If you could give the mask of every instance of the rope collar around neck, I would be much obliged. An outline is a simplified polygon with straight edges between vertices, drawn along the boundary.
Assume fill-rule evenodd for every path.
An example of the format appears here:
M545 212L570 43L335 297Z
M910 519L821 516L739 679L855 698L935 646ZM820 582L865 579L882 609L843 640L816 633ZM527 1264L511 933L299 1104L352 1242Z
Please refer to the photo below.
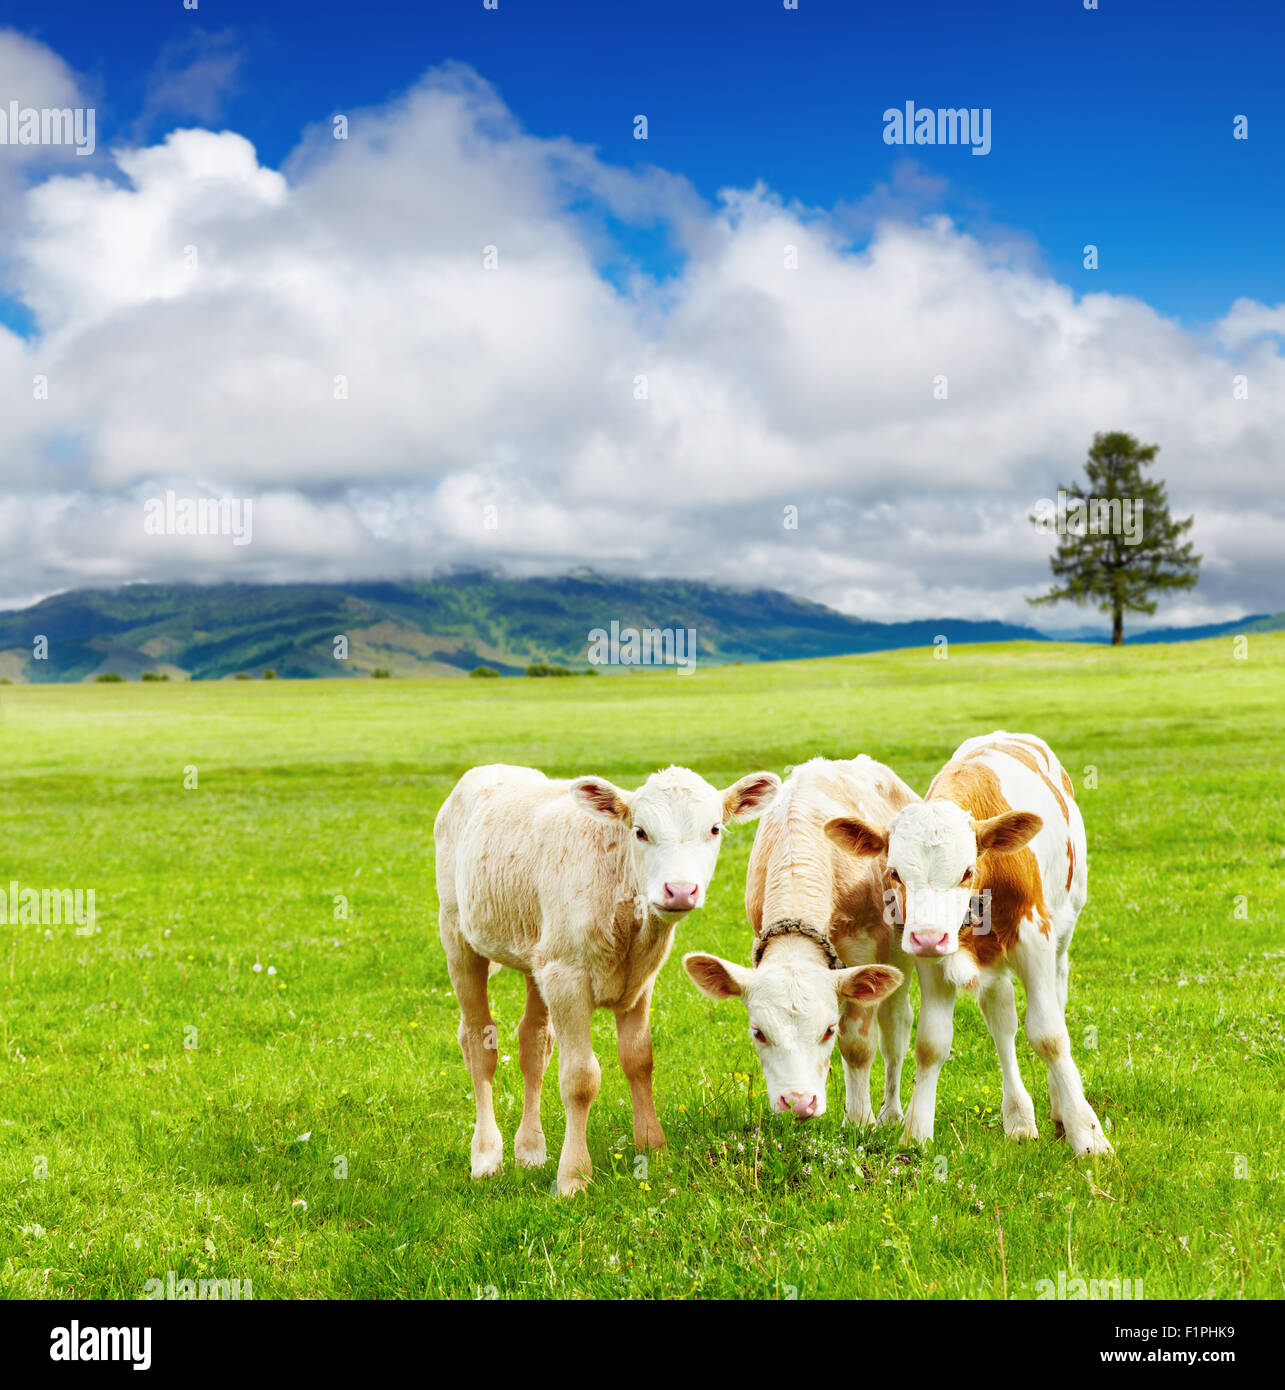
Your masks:
M842 969L842 963L828 937L821 931L797 919L781 919L766 928L757 936L752 953L752 964L757 968L760 963L766 945L770 940L787 935L799 935L811 940L820 947L825 955L830 970Z

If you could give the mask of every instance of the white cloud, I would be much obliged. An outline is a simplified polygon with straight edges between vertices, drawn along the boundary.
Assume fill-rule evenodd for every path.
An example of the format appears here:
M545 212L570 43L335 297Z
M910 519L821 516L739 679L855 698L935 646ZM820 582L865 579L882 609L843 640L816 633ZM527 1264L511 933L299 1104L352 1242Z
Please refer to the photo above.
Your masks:
M66 63L48 47L12 29L0 28L0 100L7 111L10 102L17 101L20 108L53 108L74 107L82 104L84 97L79 80ZM15 145L4 147L8 159L34 159L44 153L40 146Z
M1164 446L1157 466L1207 558L1202 586L1166 611L1196 621L1281 604L1280 442L1285 432L1280 310L1240 299L1206 339L1129 297L1075 294L1039 267L1020 237L981 238L923 210L936 189L912 168L857 203L828 211L790 205L765 187L725 191L711 208L674 174L613 168L584 146L528 136L486 83L465 67L446 66L382 109L348 112L349 139L336 142L329 119L310 128L281 172L260 166L251 144L232 131L178 130L153 147L117 149L112 172L60 169L23 194L9 277L39 326L29 343L0 329L0 489L7 490L0 595L144 577L332 578L425 572L455 560L561 570L577 563L781 586L871 617L987 616L1080 626L1092 612L1029 609L1023 598L1047 585L1047 544L1024 520L1036 501L1077 475L1094 430L1123 428ZM238 549L144 536L141 501L167 487L255 497L254 544ZM658 283L640 273L621 291L601 274L612 220L663 227L687 258L679 275ZM1233 400L1234 374L1249 376L1249 399ZM32 399L35 374L49 377L49 400ZM799 531L782 527L784 506L799 506ZM948 400L933 399L936 377L948 378ZM853 228L874 229L854 250Z
M232 33L215 33L199 30L188 37L168 43L162 50L148 78L145 105L135 128L136 134L144 134L152 119L165 115L191 117L207 124L216 119L227 96L236 85L244 55L237 47Z
M5 141L0 144L0 290L4 290L5 248L11 240L13 223L21 216L21 193L28 179L53 169L74 168L78 174L99 162L91 155L78 154L74 144L22 144L7 129L12 102L21 110L80 110L94 115L95 143L97 138L97 107L82 81L60 57L44 45L10 28L0 28L0 108L5 114ZM87 134L88 115L82 116L82 129Z
M1285 304L1278 304L1274 308L1245 298L1235 300L1228 314L1217 324L1216 335L1221 345L1236 352L1258 339L1270 336L1285 337Z

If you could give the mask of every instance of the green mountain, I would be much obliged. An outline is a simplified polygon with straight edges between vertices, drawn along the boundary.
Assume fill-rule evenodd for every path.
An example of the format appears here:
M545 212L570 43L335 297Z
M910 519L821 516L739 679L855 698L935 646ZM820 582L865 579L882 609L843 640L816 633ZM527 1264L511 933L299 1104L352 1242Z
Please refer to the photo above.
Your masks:
M1126 642L1144 644L1201 639L1205 638L1246 633L1276 631L1285 628L1285 613L1273 615L1254 615L1224 623L1182 628L1160 628L1147 630L1132 636L1126 635ZM1100 640L1109 641L1109 632L1103 628Z
M271 585L136 584L110 591L80 590L53 596L23 610L0 614L0 676L16 681L75 681L110 672L134 679L146 671L166 672L173 678L213 679L271 668L281 677L364 675L381 666L398 675L464 674L481 664L515 675L536 661L573 668L586 667L591 630L609 629L694 629L697 664L804 658L931 644L941 634L954 643L1044 638L1034 629L992 621L930 620L887 624L863 621L774 590L727 588L686 581L618 579L587 573L551 578L510 579L480 572L461 572L425 581ZM336 660L336 637L347 638L348 658ZM47 656L36 660L37 638L45 637Z
M397 675L461 675L482 664L513 676L534 662L583 670L595 628L693 630L697 664L805 658L930 645L943 634L952 643L1049 639L1035 629L1000 622L940 619L893 623L868 622L774 590L729 588L688 581L619 579L588 573L548 578L509 579L482 572L461 572L425 581L271 585L132 585L111 591L81 590L56 595L23 610L0 613L0 676L13 681L77 681L110 672L133 679L150 670L176 678L214 679L272 668L280 677L361 676L380 666ZM1232 625L1166 631L1193 637L1240 629ZM1243 631L1285 625L1284 617L1245 619ZM347 659L335 657L338 637L347 640Z

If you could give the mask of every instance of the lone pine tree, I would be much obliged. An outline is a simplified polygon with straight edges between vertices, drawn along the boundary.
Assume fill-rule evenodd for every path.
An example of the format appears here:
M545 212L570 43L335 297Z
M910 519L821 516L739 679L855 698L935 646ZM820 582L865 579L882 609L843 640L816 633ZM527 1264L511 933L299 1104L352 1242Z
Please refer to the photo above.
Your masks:
M1047 593L1027 600L1034 605L1070 600L1079 605L1092 603L1113 617L1112 644L1122 644L1124 612L1154 613L1158 604L1148 596L1157 591L1195 587L1201 556L1193 554L1192 543L1182 539L1192 526L1194 517L1179 521L1172 518L1163 482L1143 478L1143 469L1151 465L1160 446L1143 444L1125 432L1096 433L1086 464L1087 483L1060 489L1056 521L1061 540L1050 562L1056 585ZM1043 529L1050 529L1053 519L1038 513L1030 519Z

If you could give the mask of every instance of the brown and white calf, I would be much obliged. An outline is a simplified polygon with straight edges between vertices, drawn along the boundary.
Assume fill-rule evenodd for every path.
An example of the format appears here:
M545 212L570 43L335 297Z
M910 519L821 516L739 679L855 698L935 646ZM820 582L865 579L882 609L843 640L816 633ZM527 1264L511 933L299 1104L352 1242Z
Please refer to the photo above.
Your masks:
M888 768L863 755L852 761L813 760L793 770L776 802L761 818L749 862L745 909L756 934L752 969L702 953L687 954L683 964L698 987L711 998L740 997L748 1010L751 1037L761 1062L771 1108L803 1119L825 1113L827 1079L836 1035L845 1073L845 1122L871 1125L870 1079L876 1010L885 1072L880 1123L901 1123L900 1076L910 1037L909 967L885 909L882 862L856 859L826 838L825 826L831 819L850 814L882 824L920 798Z
M499 1172L504 1148L491 1101L499 1039L486 988L492 961L526 975L526 1008L518 1030L525 1103L513 1150L518 1165L538 1168L547 1158L539 1111L542 1082L556 1036L566 1128L558 1169L558 1188L565 1196L583 1188L592 1172L586 1135L588 1112L599 1088L600 1069L591 1046L592 1011L609 1007L616 1015L619 1057L632 1093L635 1144L651 1148L665 1143L653 1102L649 1009L654 980L670 949L677 921L704 901L727 823L753 820L778 792L781 780L769 772L752 773L722 792L688 769L673 767L651 775L637 792L624 791L600 776L555 781L530 768L495 765L472 769L459 780L438 813L434 827L440 932L461 1014L459 1041L475 1088L476 1118L471 1149L474 1178Z
M1047 1062L1051 1115L1077 1154L1112 1152L1097 1116L1085 1097L1065 1024L1069 943L1087 895L1086 836L1069 777L1047 744L1035 736L998 732L964 742L935 778L923 802L907 808L884 824L863 818L841 818L827 825L827 833L859 856L882 856L899 901L905 950L915 957L921 988L914 1091L905 1129L907 1140L928 1141L933 1135L938 1074L951 1048L956 990L975 991L1002 1068L1004 1132L1012 1138L1036 1137L1034 1106L1021 1078L1013 1046L1018 1024L1011 974L1022 980L1026 996L1026 1032L1033 1048Z

